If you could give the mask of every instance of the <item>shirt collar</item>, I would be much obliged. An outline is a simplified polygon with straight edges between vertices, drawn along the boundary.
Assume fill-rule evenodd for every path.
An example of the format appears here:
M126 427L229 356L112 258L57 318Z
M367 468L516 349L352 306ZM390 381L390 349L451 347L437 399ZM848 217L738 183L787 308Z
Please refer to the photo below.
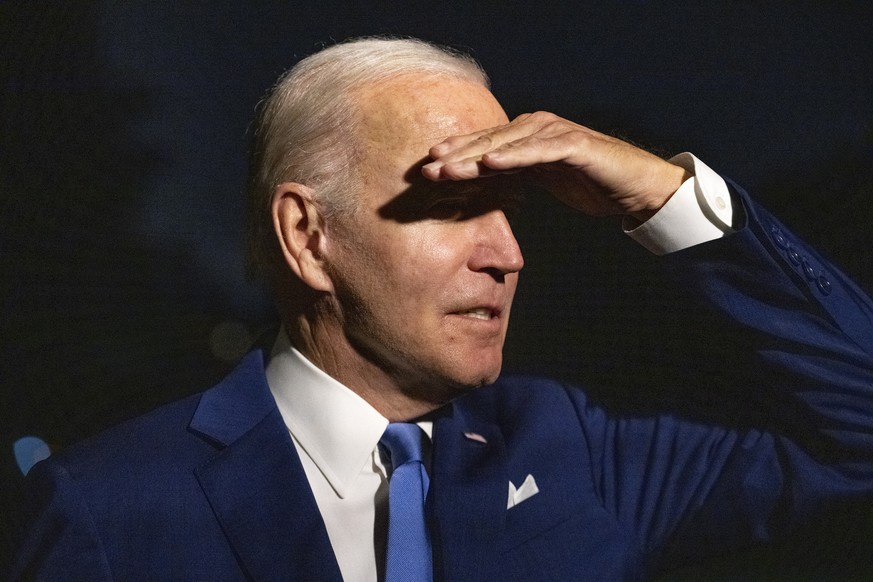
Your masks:
M295 439L320 470L340 498L346 497L364 466L372 461L372 454L389 422L357 394L318 368L290 344L283 328L277 337L266 372L268 384L287 427Z

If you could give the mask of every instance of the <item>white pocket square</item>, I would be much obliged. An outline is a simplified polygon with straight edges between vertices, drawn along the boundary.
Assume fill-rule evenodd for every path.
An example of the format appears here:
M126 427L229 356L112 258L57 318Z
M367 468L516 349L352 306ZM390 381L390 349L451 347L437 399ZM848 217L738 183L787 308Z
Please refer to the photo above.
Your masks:
M510 480L508 487L508 495L507 510L537 494L539 490L534 478L531 474L528 474L523 483L517 488Z

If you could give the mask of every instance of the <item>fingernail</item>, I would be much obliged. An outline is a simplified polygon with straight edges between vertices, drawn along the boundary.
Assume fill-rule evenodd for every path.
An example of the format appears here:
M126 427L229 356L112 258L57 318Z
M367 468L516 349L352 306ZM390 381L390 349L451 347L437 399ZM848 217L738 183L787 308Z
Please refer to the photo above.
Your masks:
M436 157L447 151L449 147L449 145L443 142L438 144L431 147L429 151L432 156Z
M444 162L440 161L435 161L427 164L422 167L422 171L435 176L439 174L439 171L442 166L444 166Z

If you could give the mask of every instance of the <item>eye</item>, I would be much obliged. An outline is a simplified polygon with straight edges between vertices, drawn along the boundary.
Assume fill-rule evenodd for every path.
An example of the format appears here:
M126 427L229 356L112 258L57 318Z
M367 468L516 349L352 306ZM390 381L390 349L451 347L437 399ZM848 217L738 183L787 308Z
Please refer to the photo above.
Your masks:
M429 207L427 211L428 217L439 220L455 220L460 219L466 216L469 210L469 200L464 197L451 197L449 198L442 198L434 201Z

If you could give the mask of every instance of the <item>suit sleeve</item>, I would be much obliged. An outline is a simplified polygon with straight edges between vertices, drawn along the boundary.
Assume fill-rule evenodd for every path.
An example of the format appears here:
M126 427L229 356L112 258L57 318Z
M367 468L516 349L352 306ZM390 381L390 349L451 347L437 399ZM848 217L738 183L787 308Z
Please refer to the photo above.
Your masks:
M717 426L688 419L679 413L654 416L613 416L573 393L591 456L594 483L605 507L638 535L640 546L652 564L665 559L694 559L758 541L769 541L815 518L833 502L869 499L873 492L873 303L853 282L735 186L735 202L745 208L746 224L733 235L669 255L663 259L679 285L705 309L706 319L696 324L709 326L726 352L738 355L727 358L703 391L729 385L738 406L757 407L757 421L744 426Z
M50 459L37 464L28 475L29 499L27 514L31 526L21 543L8 580L37 580L41 581L80 580L98 581L112 579L101 541L97 535L92 516L83 500L76 491L76 486L64 468Z

